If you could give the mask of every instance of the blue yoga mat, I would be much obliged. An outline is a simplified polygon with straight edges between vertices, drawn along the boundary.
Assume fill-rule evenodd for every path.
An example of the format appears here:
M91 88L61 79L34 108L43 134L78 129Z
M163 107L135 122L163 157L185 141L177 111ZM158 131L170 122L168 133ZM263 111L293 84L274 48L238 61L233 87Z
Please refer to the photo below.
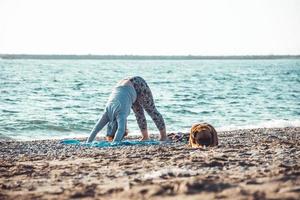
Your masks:
M125 146L129 146L142 145L140 146L147 145L159 145L160 143L161 142L153 140L143 141L131 141L127 140L119 142L98 141L95 141L91 143L81 142L79 140L71 139L67 139L61 141L62 144L73 145L85 146L90 147L108 147Z

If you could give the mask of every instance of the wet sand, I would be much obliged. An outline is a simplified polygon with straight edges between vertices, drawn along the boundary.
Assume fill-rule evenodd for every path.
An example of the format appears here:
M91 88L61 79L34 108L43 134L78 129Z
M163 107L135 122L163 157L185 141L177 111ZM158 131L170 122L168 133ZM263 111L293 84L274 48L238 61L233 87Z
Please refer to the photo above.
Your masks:
M0 199L131 199L300 199L300 128L284 128L280 129L255 129L219 132L219 146L200 149L190 149L185 141L175 142L169 144L148 146L130 146L107 148L94 148L80 147L60 144L58 140L49 140L25 142L7 141L0 141Z

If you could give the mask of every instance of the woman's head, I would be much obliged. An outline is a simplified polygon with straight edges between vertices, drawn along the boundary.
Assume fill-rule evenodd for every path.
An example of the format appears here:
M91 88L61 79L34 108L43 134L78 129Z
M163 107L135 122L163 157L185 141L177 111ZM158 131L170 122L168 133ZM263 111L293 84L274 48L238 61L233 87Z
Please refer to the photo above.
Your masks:
M107 134L105 135L110 136L114 136L118 128L118 125L116 120L112 121L111 120L108 124L107 129Z
M110 142L113 141L115 135L118 128L118 125L116 121L112 121L111 123L110 121L107 127L107 129L106 140ZM125 130L125 134L124 132L123 138L128 135L128 130L126 126Z

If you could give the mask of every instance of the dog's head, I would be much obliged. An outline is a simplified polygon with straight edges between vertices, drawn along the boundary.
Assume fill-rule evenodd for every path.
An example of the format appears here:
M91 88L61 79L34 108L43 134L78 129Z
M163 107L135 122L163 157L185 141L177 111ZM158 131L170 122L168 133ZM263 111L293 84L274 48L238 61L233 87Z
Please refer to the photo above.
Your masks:
M218 145L218 140L217 133L213 126L209 125L211 124L203 123L197 123L199 124L194 124L191 129L189 140L189 145L192 147L212 146L214 146Z

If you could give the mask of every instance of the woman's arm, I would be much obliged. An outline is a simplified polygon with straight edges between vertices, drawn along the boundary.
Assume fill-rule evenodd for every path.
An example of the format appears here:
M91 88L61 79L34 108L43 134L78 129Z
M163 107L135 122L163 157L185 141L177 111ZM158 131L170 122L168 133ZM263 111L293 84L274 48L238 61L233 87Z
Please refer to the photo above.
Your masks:
M117 118L118 128L115 135L113 142L118 142L122 140L124 136L126 128L126 116L124 115L118 115Z
M90 134L89 139L88 137L87 142L92 142L96 136L99 131L108 123L109 119L106 112L102 115L102 116L97 122Z

